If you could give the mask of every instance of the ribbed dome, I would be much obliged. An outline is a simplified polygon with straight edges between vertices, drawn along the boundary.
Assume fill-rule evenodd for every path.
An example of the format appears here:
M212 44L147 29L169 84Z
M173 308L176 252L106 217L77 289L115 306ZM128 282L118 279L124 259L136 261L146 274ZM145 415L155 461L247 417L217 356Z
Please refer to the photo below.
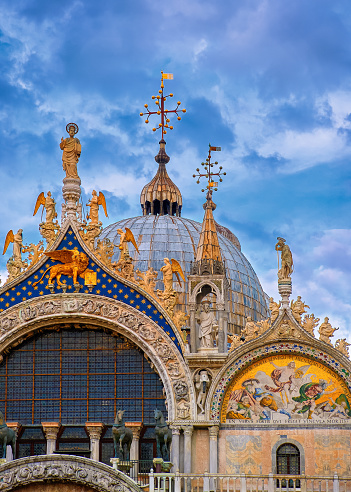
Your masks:
M186 275L190 274L190 266L195 256L202 225L192 220L167 215L163 216L148 215L139 217L125 219L111 225L104 229L100 237L110 239L115 245L119 245L120 237L116 229L127 227L131 229L137 242L140 254L138 255L134 247L129 243L130 254L135 261L135 268L145 272L150 267L159 272L157 285L157 289L163 289L162 276L160 269L164 264L164 257L173 258L179 261ZM222 257L225 263L227 277L230 283L231 292L230 299L230 308L231 312L229 329L236 332L245 325L245 317L250 316L256 321L268 317L268 310L264 293L256 274L249 262L233 242L234 236L229 239L219 233L218 236ZM186 310L187 292L180 295L180 301L182 309ZM117 247L112 261L118 261L119 251ZM184 285L182 289L175 287L184 292Z

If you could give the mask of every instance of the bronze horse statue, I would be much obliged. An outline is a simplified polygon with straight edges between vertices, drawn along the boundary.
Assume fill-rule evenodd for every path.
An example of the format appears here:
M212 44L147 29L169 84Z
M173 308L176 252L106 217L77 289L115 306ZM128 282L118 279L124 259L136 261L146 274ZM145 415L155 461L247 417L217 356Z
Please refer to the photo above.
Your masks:
M2 448L2 454L1 458L6 460L6 455L7 445L10 445L12 449L13 457L14 459L15 457L15 450L16 436L15 432L11 429L7 427L6 423L4 422L4 418L2 412L0 412L0 445Z
M161 411L156 408L154 412L154 417L156 421L155 431L157 450L157 458L162 458L165 462L169 462L170 458L170 447L172 440L172 431L168 427Z
M133 435L132 430L125 427L125 423L123 418L124 410L118 410L116 416L112 429L114 445L115 454L115 458L118 458L122 461L129 461L129 457L131 444L133 439Z

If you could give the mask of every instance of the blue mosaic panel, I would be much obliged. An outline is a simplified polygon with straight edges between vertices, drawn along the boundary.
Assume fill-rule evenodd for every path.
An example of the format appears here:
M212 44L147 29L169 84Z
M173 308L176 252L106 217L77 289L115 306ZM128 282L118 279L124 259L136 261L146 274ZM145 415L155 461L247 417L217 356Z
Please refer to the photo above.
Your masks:
M97 284L92 290L92 294L103 296L120 301L136 309L147 316L162 328L174 343L182 354L180 344L172 328L160 312L156 302L151 301L138 291L124 284L122 280L118 280L90 260L88 268L97 273ZM12 288L4 288L0 294L0 314L11 307L28 300L50 294L48 286L49 272L47 271L53 264L60 264L60 262L48 259L40 268L24 281L20 282ZM72 229L68 228L67 232L57 249L77 250L86 253L82 248ZM74 293L73 277L61 276L61 282L67 284L67 293ZM82 285L81 292L89 295L89 290L84 284L84 279L79 277L77 281ZM62 290L57 289L55 280L55 291L62 293ZM38 285L32 286L39 280ZM39 279L43 276L42 280Z

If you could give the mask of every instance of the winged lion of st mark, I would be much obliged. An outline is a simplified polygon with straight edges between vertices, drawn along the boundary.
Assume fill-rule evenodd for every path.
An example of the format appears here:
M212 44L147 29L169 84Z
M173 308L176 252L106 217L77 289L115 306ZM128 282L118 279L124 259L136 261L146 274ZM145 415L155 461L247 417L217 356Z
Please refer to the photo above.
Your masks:
M73 277L73 283L77 284L77 277L85 278L85 274L93 272L87 268L89 264L89 259L86 254L77 250L60 250L56 251L43 253L53 260L61 262L61 264L52 265L51 267L47 268L40 279L32 285L34 286L40 282L48 271L50 271L48 285L52 285L55 278L58 286L62 285L60 279L62 275Z

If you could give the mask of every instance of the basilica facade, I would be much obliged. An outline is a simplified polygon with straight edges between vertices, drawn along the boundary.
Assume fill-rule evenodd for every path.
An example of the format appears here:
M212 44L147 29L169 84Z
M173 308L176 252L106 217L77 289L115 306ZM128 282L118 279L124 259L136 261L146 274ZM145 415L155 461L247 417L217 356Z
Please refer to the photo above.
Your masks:
M210 148L207 162L207 185L203 224L182 217L182 195L167 173L168 156L163 138L155 159L159 167L154 178L141 190L141 216L117 221L103 229L99 214L108 212L104 193L93 191L87 221L82 217L79 165L81 150L77 124L68 124L69 137L60 143L65 174L60 222L56 198L43 191L36 200L34 214L43 206L45 219L38 225L43 240L26 247L22 241L22 230L6 234L4 253L8 255L8 278L0 291L0 429L10 429L17 435L12 449L10 439L3 444L6 451L0 467L0 490L47 488L50 481L60 482L64 490L102 490L138 489L134 481L112 469L110 460L115 456L112 428L117 412L123 409L126 426L133 434L129 460L152 463L157 454L155 434L155 409L161 411L172 432L171 456L172 470L185 474L258 475L276 474L349 477L351 454L351 368L346 340L331 341L335 330L327 318L322 322L307 312L309 308L299 296L292 300L293 256L285 239L278 238L275 247L281 257L277 280L281 299L274 300L265 294L253 269L243 253L237 236L214 220L212 154L217 148Z

